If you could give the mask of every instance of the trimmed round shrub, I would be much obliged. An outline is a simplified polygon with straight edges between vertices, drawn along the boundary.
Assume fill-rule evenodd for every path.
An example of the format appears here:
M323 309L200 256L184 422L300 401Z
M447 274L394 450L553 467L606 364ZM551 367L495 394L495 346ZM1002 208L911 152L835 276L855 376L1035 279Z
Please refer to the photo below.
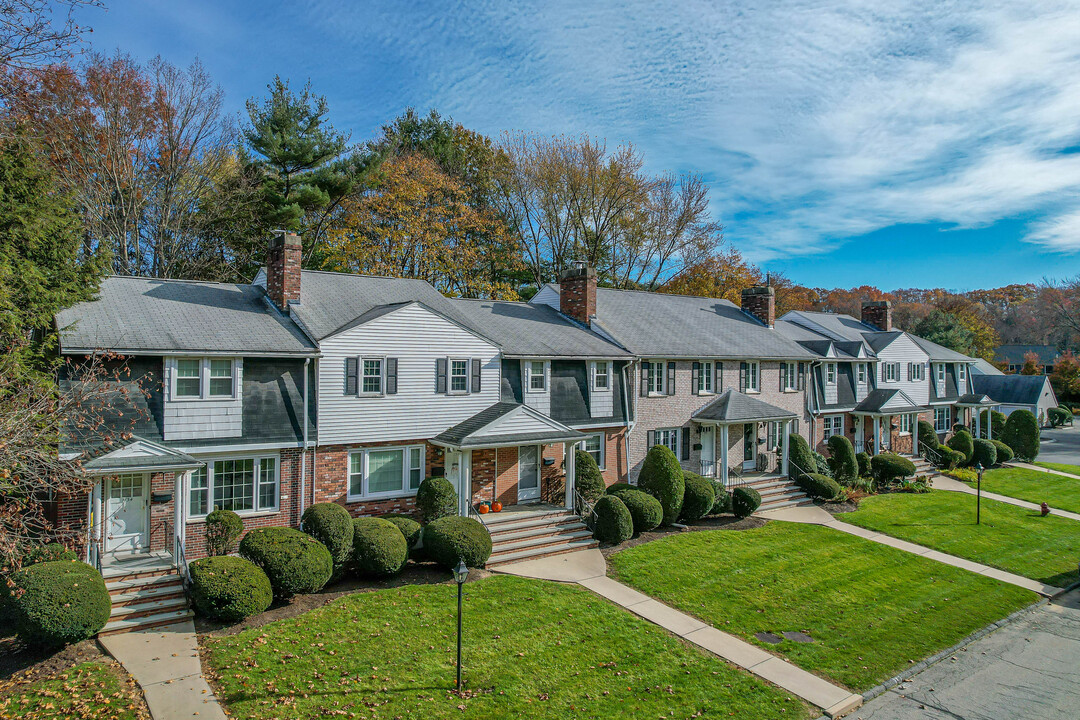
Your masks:
M731 494L732 513L739 518L749 517L760 507L761 501L761 497L757 490L750 487L736 487Z
M390 513L379 517L394 524L400 530L406 541L409 550L412 551L419 543L422 531L422 526L412 517L408 515L395 513Z
M457 515L458 495L451 482L444 477L429 477L422 481L418 489L416 497L416 507L423 523L429 523L439 518Z
M972 458L970 465L980 464L985 468L989 468L993 466L997 463L997 450L993 443L987 440L981 439L977 439L972 442L974 447Z
M861 452L856 455L856 459L858 468L858 475L861 477L871 477L871 459L869 454L865 452Z
M996 452L996 458L998 463L1005 463L1011 461L1015 455L1009 446L997 439L993 439L989 441L994 445Z
M319 541L296 529L284 527L270 527L251 530L244 536L239 546L240 555L260 567L267 576L273 589L275 596L284 597L296 594L318 592L326 585L333 573L333 559L328 549Z
M797 480L800 473L814 472L816 468L816 461L807 441L804 437L796 433L789 436L789 477L793 480Z
M876 480L883 483L888 483L906 476L913 476L916 471L914 464L909 460L894 453L882 453L871 458L871 468Z
M333 562L333 580L341 577L352 556L353 548L353 519L344 507L336 503L318 503L307 508L303 514L301 523L305 532L323 544L330 552Z
M617 545L630 538L634 532L633 519L627 506L617 495L604 495L594 506L595 516L593 532L596 539L612 545Z
M372 577L383 577L397 574L404 566L408 558L408 544L403 534L395 524L385 519L370 517L364 517L353 520L353 559L356 570L361 576Z
M74 551L67 548L59 543L53 542L40 546L35 546L26 551L22 557L21 566L24 567L44 562L69 561L78 561L78 556Z
M243 523L238 514L230 510L216 509L207 515L205 522L205 533L207 554L211 556L223 556L231 553L235 542L243 531Z
M648 451L638 478L638 488L650 494L660 502L664 512L662 525L669 525L676 522L680 514L685 488L684 473L675 455L667 446L655 445Z
M609 494L621 500L630 512L633 526L633 531L635 535L652 530L659 526L663 518L663 510L658 500L649 494L630 487Z
M704 517L711 512L715 499L715 494L712 483L701 475L687 472L684 476L684 496L680 516L682 520L692 522Z
M832 472L832 476L838 483L849 484L855 481L860 473L854 449L850 440L842 435L834 435L829 438L827 445L830 452L829 465Z
M1052 427L1058 427L1072 421L1072 414L1071 410L1061 407L1049 408L1047 415Z
M971 463L974 448L972 435L966 429L961 429L954 433L947 442L947 446L963 454L964 457L963 464Z
M918 426L918 437L919 445L929 447L935 450L940 444L938 435L933 425L928 421L920 419L917 424Z
M611 485L606 488L606 492L610 494L617 494L617 493L627 489L640 490L639 487L623 482L619 482Z
M945 445L941 445L936 449L942 469L954 469L964 464L964 456L962 452L953 449Z
M712 480L713 489L715 498L713 506L709 514L724 514L732 512L731 498L731 494L724 486L722 482L716 480Z
M94 568L84 563L61 560L37 563L19 570L8 576L14 585L6 602L9 615L20 638L29 645L51 647L78 642L93 636L105 626L111 614L111 600L101 574Z
M808 495L812 498L826 500L831 500L840 495L841 491L840 485L832 478L817 473L802 476L799 481L799 487Z
M1039 453L1040 431L1037 420L1032 412L1028 410L1020 409L1013 412L1009 415L1000 439L1013 450L1015 458L1029 462L1035 460Z
M606 484L599 468L593 456L580 449L575 451L575 466L576 470L575 487L578 493L589 503L594 503L606 492Z
M189 565L192 595L196 610L202 615L226 622L236 622L260 613L269 608L273 600L273 591L269 580L264 572L256 565L242 558L227 556L214 556L193 561Z
M456 568L459 561L464 561L467 567L482 567L491 554L492 546L490 533L480 522L472 518L454 515L440 518L425 526L422 537L425 551L428 557L441 566L449 570Z

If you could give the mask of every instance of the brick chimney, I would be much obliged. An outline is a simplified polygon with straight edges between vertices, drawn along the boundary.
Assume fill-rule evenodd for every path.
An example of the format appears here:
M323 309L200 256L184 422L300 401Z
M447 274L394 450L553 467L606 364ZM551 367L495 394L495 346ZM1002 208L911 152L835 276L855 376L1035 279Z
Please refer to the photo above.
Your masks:
M742 301L741 306L743 310L758 319L769 328L773 328L775 324L775 290L771 285L746 288L742 292Z
M571 261L571 267L564 272L560 280L560 311L580 323L587 326L596 314L597 273L595 269L591 267L584 261Z
M266 266L266 291L272 302L283 311L288 311L289 303L299 303L301 287L301 261L302 249L301 240L298 235L277 230L269 242Z
M893 329L892 320L892 309L890 301L887 300L883 301L866 301L862 303L861 319L864 324L870 325L881 331L890 331Z

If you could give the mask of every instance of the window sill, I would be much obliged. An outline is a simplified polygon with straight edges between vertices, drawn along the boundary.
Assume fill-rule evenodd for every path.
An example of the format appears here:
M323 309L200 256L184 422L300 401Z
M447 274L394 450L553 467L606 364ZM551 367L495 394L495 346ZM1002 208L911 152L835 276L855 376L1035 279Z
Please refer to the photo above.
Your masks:
M263 517L277 515L281 513L280 508L279 510L261 511L250 511L238 512L237 515L242 519ZM207 515L186 518L186 524L202 524L206 522Z
M403 499L417 496L416 490L403 493L395 493L364 496L346 496L346 503L375 502L390 500Z
M168 402L175 403L186 403L190 402L197 403L201 402L228 401L235 401L239 399L235 394L231 395L208 396L204 397L200 396L184 396L178 397L174 396L170 396Z
M761 391L758 389L747 389L743 392L746 394L751 394L755 395L757 394L761 394Z

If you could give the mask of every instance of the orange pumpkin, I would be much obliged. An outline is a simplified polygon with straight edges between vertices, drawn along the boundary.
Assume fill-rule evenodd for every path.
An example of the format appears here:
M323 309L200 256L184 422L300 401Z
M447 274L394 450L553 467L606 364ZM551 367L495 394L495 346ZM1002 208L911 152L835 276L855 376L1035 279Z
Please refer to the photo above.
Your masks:
M499 502L494 502L491 507L494 512L499 512L501 511L503 507L501 503Z
M489 511L489 506L486 504L481 504L478 508L478 512L481 514L487 514Z

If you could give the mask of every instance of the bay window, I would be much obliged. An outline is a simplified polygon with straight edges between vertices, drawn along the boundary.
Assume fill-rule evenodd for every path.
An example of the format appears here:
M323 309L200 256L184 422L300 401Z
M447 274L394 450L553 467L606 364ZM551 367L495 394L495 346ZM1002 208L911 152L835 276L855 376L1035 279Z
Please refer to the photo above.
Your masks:
M348 471L348 491L347 496L350 501L376 497L388 497L414 494L422 481L424 470L424 446L409 446L405 447L374 448L350 452Z
M190 480L189 503L189 515L193 517L203 516L215 509L229 510L239 514L259 512L274 512L278 510L280 485L278 456L246 456L233 458L224 458L208 461L206 466L193 472Z

